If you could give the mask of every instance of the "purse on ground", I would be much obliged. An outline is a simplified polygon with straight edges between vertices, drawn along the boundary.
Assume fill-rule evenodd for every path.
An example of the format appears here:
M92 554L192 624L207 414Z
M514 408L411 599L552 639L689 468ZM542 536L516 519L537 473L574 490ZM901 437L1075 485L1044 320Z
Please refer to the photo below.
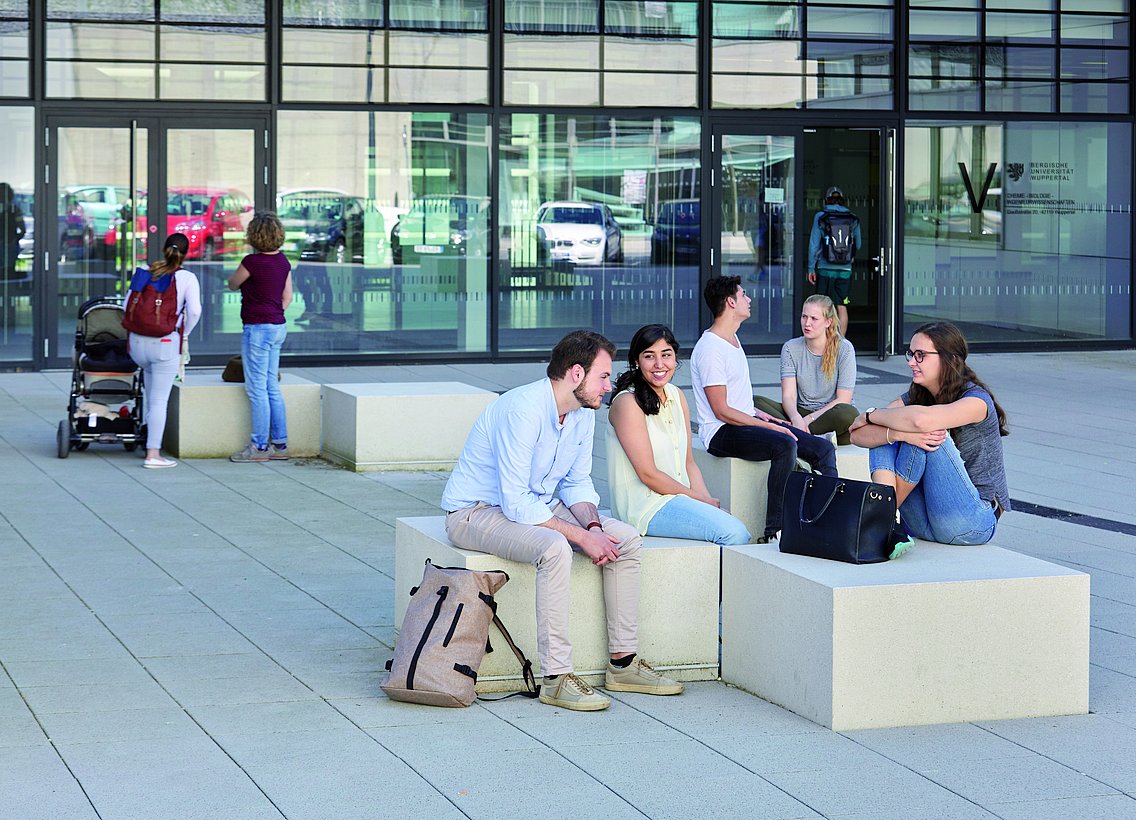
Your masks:
M493 651L489 641L489 624L494 623L520 662L528 693L537 692L531 665L497 617L494 595L509 579L504 571L484 571L436 566L427 558L422 583L414 588L395 644L394 657L387 665L388 672L381 685L390 699L436 706L452 707L469 706L476 696L477 671L486 652Z
M885 485L811 473L793 472L789 476L785 489L782 527L779 547L781 552L860 564L886 561L891 551L890 536L896 519L895 489Z

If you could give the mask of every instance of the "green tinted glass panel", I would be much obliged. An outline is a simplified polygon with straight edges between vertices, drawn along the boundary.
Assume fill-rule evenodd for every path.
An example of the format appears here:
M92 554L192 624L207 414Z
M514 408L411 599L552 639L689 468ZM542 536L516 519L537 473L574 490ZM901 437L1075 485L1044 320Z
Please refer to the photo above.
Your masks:
M1119 17L1062 14L1061 19L1061 35L1063 44L1093 44L1113 46L1124 46L1128 44L1128 32L1130 21L1128 17Z
M893 14L891 10L823 7L809 7L807 29L809 38L818 37L844 37L862 39L891 39L893 35Z
M1130 10L1129 0L1061 0L1061 10L1065 12L1099 12L1128 14Z
M605 32L629 35L658 36L664 35L677 36L698 36L698 2L666 2L652 3L639 0L607 0L604 7L604 20Z
M769 39L796 38L800 36L800 8L794 5L750 4L731 4L715 3L713 9L713 34L717 37L739 37Z
M349 26L354 27L378 27L383 25L383 3L371 0L284 0L282 14L284 25L311 25L327 27Z
M965 323L968 341L1008 341L1128 338L1131 326L1132 175L1105 170L1113 161L1126 165L1132 151L1130 123L1087 123L1067 119L1061 122L989 122L982 124L934 124L906 127L902 192L904 339L921 323L936 319ZM976 209L971 206L960 164L972 180L982 180L991 164L996 168L992 183Z
M986 8L992 10L1013 10L1039 12L1046 11L1054 11L1056 8L1056 0L986 0Z
M943 40L978 40L979 14L974 12L935 11L911 10L909 17L909 36L914 39Z
M1054 41L1054 19L1052 15L1005 12L988 12L986 18L986 36L988 40L1012 40L1022 42L1050 43Z
M511 0L505 4L505 31L510 32L549 33L599 33L599 0Z
M487 29L487 12L488 0L448 0L440 3L433 0L390 0L390 27L395 28L411 28L427 30L459 30L482 31Z
M0 14L7 18L27 19L29 6L28 5L28 0L0 0Z

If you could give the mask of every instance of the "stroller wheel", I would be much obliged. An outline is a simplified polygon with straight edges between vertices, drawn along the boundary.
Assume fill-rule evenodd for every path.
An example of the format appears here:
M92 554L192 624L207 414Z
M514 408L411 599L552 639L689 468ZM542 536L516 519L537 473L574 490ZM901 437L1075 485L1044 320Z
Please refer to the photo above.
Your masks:
M90 442L84 441L80 441L73 446L76 451L82 452L87 450L89 446Z
M137 449L138 445L136 442L123 442L124 449L128 452L133 452Z
M57 430L57 454L60 459L64 459L68 457L71 448L70 431L70 426L67 420L61 420Z

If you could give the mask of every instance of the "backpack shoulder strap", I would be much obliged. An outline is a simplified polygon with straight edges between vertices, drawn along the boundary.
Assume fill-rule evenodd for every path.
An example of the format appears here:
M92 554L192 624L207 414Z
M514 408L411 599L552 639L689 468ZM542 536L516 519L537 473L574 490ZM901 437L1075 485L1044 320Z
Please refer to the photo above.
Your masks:
M517 696L529 698L539 697L540 687L536 685L532 667L532 662L528 660L521 649L517 646L507 629L494 611L493 623L497 628L522 666L522 674L526 689L495 697L478 696L478 700L490 702L502 700Z

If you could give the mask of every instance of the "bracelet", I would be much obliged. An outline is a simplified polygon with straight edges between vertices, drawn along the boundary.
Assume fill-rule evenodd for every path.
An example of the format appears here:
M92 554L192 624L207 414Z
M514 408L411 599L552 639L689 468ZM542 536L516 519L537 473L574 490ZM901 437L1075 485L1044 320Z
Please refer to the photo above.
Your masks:
M585 528L590 531L595 528L600 528L602 531L602 524L599 520L588 523Z
M886 431L885 436L886 440L888 444L892 444L893 443L890 436L891 429L890 428L885 428Z

